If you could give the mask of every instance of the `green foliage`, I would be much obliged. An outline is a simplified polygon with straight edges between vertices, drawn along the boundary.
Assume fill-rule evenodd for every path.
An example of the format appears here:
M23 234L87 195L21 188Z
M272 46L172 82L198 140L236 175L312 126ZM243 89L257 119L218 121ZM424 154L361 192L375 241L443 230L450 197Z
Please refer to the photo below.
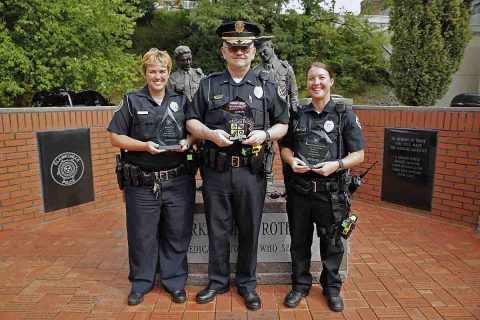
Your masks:
M307 14L300 14L293 12L286 14L276 14L284 1L244 0L224 0L214 4L204 1L194 10L159 11L151 26L137 28L134 41L139 53L143 52L152 46L167 50L171 53L177 45L188 45L193 51L193 66L202 68L205 74L225 68L219 49L222 41L215 34L215 30L221 22L241 19L257 23L261 26L263 33L275 35L275 50L280 59L288 61L294 68L300 90L305 90L306 69L309 63L319 60L330 64L335 68L336 77L335 92L342 94L361 92L365 84L381 83L385 80L387 64L382 55L382 46L385 42L382 33L376 31L361 18L348 14L341 22L338 16L324 9L320 5L324 0L301 1ZM162 30L162 32L152 32L152 30ZM260 63L258 57L255 63Z
M466 46L471 35L468 27L469 16L469 1L453 0L433 0L429 1L417 0L393 0L393 6L390 18L390 28L393 33L391 41L393 47L391 61L392 79L396 96L404 103L408 105L431 105L446 92L451 81L452 74L458 70Z
M3 76L0 85L0 104L5 107L16 106L28 106L31 95L37 91L55 88L63 88L73 90L94 89L108 96L115 91L125 90L137 80L135 75L139 73L139 57L132 54L124 53L125 49L131 47L131 39L135 26L135 20L139 15L137 8L131 3L120 0L78 0L74 2L67 0L5 0L0 8L3 18L0 22L0 37L2 41L0 52L0 70Z

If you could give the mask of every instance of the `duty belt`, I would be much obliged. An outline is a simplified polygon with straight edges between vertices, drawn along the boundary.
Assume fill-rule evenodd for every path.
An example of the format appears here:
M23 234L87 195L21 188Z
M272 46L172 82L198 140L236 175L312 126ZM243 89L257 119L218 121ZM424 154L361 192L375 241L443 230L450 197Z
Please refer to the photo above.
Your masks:
M311 191L314 192L328 192L337 191L339 190L339 186L338 182L320 181L311 181Z
M183 164L178 167L172 169L154 172L149 172L146 174L148 174L152 175L152 179L154 177L157 179L165 181L176 177L183 174L187 172L186 166Z
M141 170L138 166L127 164L123 168L124 178L127 185L142 186L153 186L156 180L166 181L181 175L187 172L187 167L184 163L178 167L172 169L153 172L149 172Z

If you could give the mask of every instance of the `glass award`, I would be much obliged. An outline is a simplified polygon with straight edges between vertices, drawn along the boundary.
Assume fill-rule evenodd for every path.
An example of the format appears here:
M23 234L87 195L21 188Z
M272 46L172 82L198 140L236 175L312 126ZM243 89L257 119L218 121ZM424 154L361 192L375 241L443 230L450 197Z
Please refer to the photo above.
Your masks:
M177 149L181 149L180 141L182 136L182 127L177 122L170 109L167 109L162 120L159 125L157 131L157 141L159 145L158 149L172 150Z
M325 162L328 158L330 154L330 148L332 141L325 132L312 130L305 134L305 138L297 144L297 153L299 157L307 166L311 168L318 163Z
M228 133L230 134L229 141L241 141L246 140L248 135L253 129L253 117L252 112L249 106L243 99L237 97L225 105L221 108L228 113Z

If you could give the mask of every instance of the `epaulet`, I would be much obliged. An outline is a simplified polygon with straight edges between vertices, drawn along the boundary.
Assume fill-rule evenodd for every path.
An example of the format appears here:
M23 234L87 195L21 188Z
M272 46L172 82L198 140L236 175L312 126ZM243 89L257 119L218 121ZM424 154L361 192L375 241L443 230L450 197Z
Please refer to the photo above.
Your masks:
M218 71L216 72L211 73L207 76L205 77L208 78L219 76L223 74L223 71Z
M198 74L203 74L203 72L201 68L198 68L194 69Z
M346 106L345 102L336 102L335 107L336 112L338 113L342 113L346 112Z

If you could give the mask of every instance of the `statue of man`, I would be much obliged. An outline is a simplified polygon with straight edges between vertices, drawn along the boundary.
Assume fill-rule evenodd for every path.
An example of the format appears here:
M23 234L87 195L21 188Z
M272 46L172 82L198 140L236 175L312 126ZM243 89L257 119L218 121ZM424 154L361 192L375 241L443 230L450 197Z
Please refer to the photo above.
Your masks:
M274 51L274 47L272 42L273 36L261 36L254 42L258 53L262 60L262 63L254 68L255 73L259 74L262 70L269 71L269 79L275 81L279 87L287 96L290 110L297 111L298 101L298 90L296 82L296 79L293 68L289 65L287 61L281 60L278 58Z
M190 101L197 90L201 79L204 78L204 74L200 68L191 68L192 60L192 54L190 48L186 46L178 46L173 53L176 62L177 70L171 74L169 79L168 88L173 90L178 93L185 94Z

